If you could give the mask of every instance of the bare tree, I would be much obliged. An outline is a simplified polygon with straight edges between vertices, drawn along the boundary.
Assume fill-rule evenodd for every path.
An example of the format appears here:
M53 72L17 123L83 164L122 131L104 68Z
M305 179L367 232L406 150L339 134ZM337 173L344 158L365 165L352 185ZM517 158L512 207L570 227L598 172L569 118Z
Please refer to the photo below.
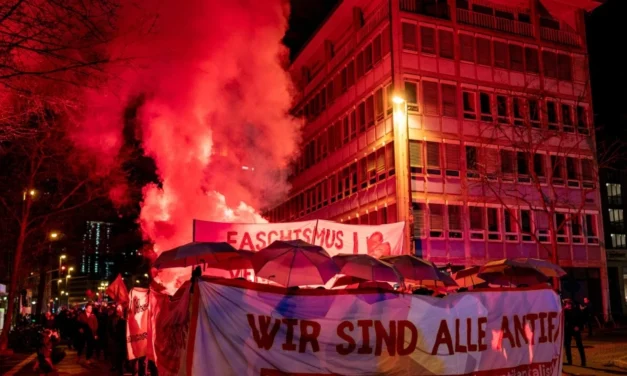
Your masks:
M0 180L0 213L3 217L10 218L13 224L14 242L11 246L13 250L13 265L11 271L8 306L4 328L0 342L0 348L5 349L20 283L31 269L25 268L24 260L41 258L45 252L49 234L53 231L58 231L72 216L107 197L107 185L104 179L97 178L79 164L73 162L70 143L54 115L50 113L47 118L33 119L41 130L30 136L21 138L7 147L6 154L1 156L3 165Z
M569 236L573 243L599 242L598 229L599 221L585 214L587 210L598 210L600 203L597 196L600 169L608 168L620 158L622 141L617 141L608 145L596 145L594 141L594 131L589 110L582 97L574 101L560 100L544 92L527 88L518 92L479 93L477 145L465 147L470 194L486 196L487 201L499 204L504 208L505 224L512 233L519 228L523 240L536 242L554 263L558 263L559 243L568 243Z

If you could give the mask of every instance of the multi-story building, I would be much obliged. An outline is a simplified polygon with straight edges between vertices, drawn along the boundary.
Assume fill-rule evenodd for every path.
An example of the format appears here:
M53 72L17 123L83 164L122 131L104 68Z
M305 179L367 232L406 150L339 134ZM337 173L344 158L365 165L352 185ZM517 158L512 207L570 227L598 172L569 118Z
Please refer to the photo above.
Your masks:
M304 119L302 154L293 169L291 197L265 214L275 222L323 218L354 224L379 224L406 220L408 249L439 264L450 264L458 268L507 257L540 257L556 261L568 271L562 289L578 298L588 294L599 311L607 306L605 254L599 241L603 236L599 218L600 203L592 121L584 21L584 12L599 5L593 1L539 0L448 0L342 0L296 57L290 70L301 92L293 112Z
M627 3L619 0L609 0L591 14L588 20L589 52L590 51L592 87L595 108L596 134L600 146L598 152L600 160L607 154L612 156L601 169L600 179L605 235L604 243L606 247L610 303L611 311L614 317L627 316L627 231L624 220L624 214L627 209L627 172L625 168L627 157L624 153L624 142L627 138L627 111L625 107L627 76L623 73L622 50L614 47L614 36L626 34L627 29L621 17L627 10Z
M83 238L83 248L80 260L80 273L86 275L107 278L111 276L111 269L110 250L111 234L113 223L91 221L87 221L85 232Z

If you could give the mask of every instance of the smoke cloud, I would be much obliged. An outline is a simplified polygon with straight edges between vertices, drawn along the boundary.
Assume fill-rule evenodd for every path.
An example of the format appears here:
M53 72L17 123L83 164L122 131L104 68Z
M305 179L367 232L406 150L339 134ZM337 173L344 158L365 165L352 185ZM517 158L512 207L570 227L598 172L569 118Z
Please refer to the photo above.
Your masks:
M299 135L299 123L288 114L292 96L291 82L285 68L288 55L281 41L287 27L288 6L282 0L237 0L147 1L144 7L132 6L122 9L120 22L122 30L132 30L134 38L121 38L111 53L134 58L131 63L115 71L107 89L88 93L88 116L75 134L76 143L95 159L101 168L117 169L123 137L125 112L133 101L143 98L136 107L137 133L145 154L154 159L161 184L144 186L140 222L145 236L154 242L157 252L192 241L192 219L244 222L264 222L256 210L276 201L286 194L288 188L284 174L295 151ZM121 200L126 188L121 183L112 193L112 199ZM156 17L147 16L145 9L156 10Z

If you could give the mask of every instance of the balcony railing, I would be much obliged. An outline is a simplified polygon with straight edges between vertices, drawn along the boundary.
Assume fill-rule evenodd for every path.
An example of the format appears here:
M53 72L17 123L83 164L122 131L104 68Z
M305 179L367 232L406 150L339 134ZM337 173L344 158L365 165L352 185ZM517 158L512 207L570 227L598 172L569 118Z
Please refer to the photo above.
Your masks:
M410 13L420 14L443 19L450 19L450 9L448 5L445 1L436 2L432 1L418 0L400 0L400 7L401 11L412 12Z
M520 35L529 37L533 37L533 28L532 24L522 22L493 16L464 9L457 9L457 18L458 22L484 28L502 31L507 33Z
M576 33L544 27L541 27L541 39L561 44L578 47L581 47L582 43L581 36L577 35Z

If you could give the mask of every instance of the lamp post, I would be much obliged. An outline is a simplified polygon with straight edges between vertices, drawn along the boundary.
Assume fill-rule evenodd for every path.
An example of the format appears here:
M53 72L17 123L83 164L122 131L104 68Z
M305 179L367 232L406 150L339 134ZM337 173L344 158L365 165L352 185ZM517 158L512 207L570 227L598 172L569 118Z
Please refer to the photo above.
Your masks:
M391 99L393 106L394 136L395 141L395 154L397 161L397 197L401 198L397 202L399 213L405 219L406 225L405 242L411 254L415 254L412 239L412 227L413 219L412 202L413 204L411 181L411 166L409 149L409 123L408 104L406 99L399 95L394 95Z

